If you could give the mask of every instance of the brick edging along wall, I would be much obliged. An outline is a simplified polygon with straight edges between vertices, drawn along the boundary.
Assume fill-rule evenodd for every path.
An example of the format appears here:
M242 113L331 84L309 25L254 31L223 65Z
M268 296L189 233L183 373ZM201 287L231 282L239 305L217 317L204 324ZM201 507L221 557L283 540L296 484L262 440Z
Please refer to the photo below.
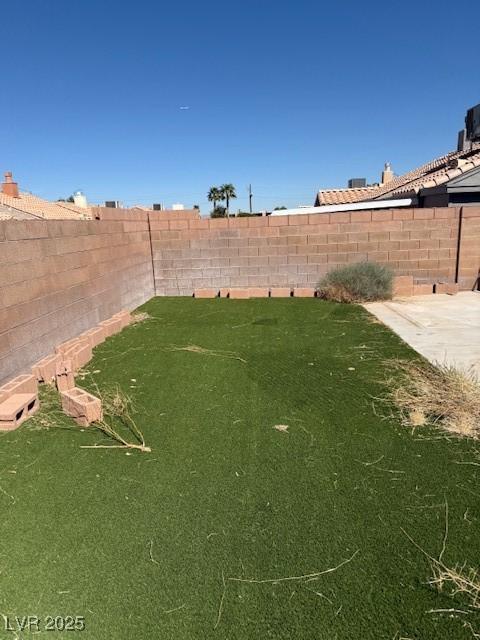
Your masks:
M337 265L366 259L391 265L398 275L412 275L417 282L453 281L458 261L459 282L463 288L472 288L480 265L480 207L467 207L463 210L462 237L458 240L460 210L455 208L433 209L406 209L307 215L224 219L199 219L195 212L170 213L97 209L95 213L101 219L89 221L0 221L0 384L24 370L54 350L57 344L78 335L124 308L133 309L155 295L192 295L195 289L234 287L313 287L325 272Z
M412 275L416 283L454 282L456 270L460 208L434 208L359 211L306 215L220 219L179 219L163 220L159 214L150 214L156 295L192 295L194 289L236 287L306 287L316 285L323 274L338 265L366 260L390 265L397 275ZM459 266L459 281L462 288L471 288L476 278L480 262L480 207L464 208Z

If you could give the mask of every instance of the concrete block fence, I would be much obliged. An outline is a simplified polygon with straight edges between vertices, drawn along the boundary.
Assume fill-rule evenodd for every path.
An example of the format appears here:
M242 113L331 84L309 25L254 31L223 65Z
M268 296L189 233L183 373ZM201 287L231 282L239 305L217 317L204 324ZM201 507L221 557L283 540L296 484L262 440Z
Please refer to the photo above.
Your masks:
M194 211L168 213L103 209L94 210L97 219L89 221L0 221L0 385L56 350L55 346L77 336L123 309L132 309L154 296L183 295L190 296L198 289L214 289L223 293L229 289L261 288L292 288L310 290L324 273L338 265L366 260L389 264L399 276L411 276L415 285L427 291L434 283L452 283L457 280L461 288L471 289L476 281L480 264L480 207L407 209L307 215L221 219L200 219Z
M143 218L131 221L68 221L60 220L38 221L0 221L0 385L54 351L57 345L80 334L125 308L132 309L154 296L154 288L148 218L146 213Z
M461 288L472 288L480 265L480 207L456 208L406 209L307 215L222 219L179 219L163 220L159 215L150 217L156 295L192 295L193 290L258 287L313 287L323 275L335 266L367 260L390 265L398 276L413 276L415 284L453 282L457 275Z

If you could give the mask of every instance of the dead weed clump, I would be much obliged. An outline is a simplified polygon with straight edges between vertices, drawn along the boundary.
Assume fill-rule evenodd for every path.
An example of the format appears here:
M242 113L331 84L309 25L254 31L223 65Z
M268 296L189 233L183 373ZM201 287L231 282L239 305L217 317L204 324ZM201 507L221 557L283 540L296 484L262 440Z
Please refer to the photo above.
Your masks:
M409 426L417 427L429 424L437 425L449 432L477 439L480 435L480 382L473 371L462 371L452 366L442 365L436 366L418 361L393 360L386 364L393 371L386 381L388 396L401 412L404 423Z
M146 312L137 312L132 314L131 319L131 323L129 324L136 324L141 323L151 318L153 316L151 316Z
M440 592L446 592L452 597L459 595L463 596L470 606L474 609L480 609L480 579L477 569L469 568L465 564L449 567L434 559L431 563L433 576L429 579L429 584L433 586Z
M97 384L94 384L96 395L101 399L103 415L102 420L92 423L90 428L95 428L117 444L107 444L85 445L80 448L115 448L135 449L144 452L150 452L151 448L146 446L143 434L137 425L133 416L136 412L132 399L117 386L107 390L100 390ZM66 420L66 415L62 409L59 393L54 385L40 385L40 396L41 410L29 419L28 426L31 430L37 430L55 428L71 429L73 424Z
M97 394L100 398L102 403L103 419L91 425L119 444L114 445L108 444L85 445L80 448L116 448L135 449L144 452L151 452L151 448L146 446L144 437L142 432L137 425L133 417L135 411L132 399L117 386L112 389L101 392L97 386Z

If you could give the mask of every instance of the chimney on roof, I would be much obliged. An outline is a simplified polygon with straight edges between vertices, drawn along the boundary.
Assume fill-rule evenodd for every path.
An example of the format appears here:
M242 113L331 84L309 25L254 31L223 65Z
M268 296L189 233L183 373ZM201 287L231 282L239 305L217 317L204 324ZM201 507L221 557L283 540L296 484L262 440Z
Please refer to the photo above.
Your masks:
M78 190L74 192L73 197L74 203L77 207L82 208L87 208L88 206L87 198L81 190Z
M1 186L3 194L12 197L17 198L19 197L18 184L13 181L12 174L11 172L4 173L5 179Z
M390 183L394 178L394 174L392 170L390 162L386 162L384 168L383 173L382 171L381 184L384 185Z

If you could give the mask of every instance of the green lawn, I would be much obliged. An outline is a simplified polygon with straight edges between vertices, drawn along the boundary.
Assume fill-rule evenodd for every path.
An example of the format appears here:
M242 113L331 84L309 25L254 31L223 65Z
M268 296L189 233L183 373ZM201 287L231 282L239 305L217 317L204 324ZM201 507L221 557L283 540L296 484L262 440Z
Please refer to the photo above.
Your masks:
M410 432L393 419L382 419L371 397L381 394L385 358L414 355L399 339L360 308L312 300L205 300L156 298L143 307L153 318L129 328L97 348L82 386L106 388L118 383L142 409L136 417L152 453L80 449L101 439L98 432L75 427L40 429L37 421L0 438L0 613L12 620L16 616L85 616L85 632L41 632L40 637L126 640L149 639L310 639L320 640L473 638L473 630L480 632L480 615L430 611L437 609L468 610L465 599L438 593L426 583L430 575L429 562L402 532L402 528L429 553L438 557L444 537L446 500L449 508L449 529L444 562L480 565L478 465L461 463L477 461L470 441L443 438L433 431ZM336 570L313 579L289 579L325 571L351 559ZM177 350L188 345L199 345L215 354ZM16 638L14 632L3 630L0 617L0 639ZM274 429L274 425L288 425L287 433ZM40 636L18 632L19 639Z

